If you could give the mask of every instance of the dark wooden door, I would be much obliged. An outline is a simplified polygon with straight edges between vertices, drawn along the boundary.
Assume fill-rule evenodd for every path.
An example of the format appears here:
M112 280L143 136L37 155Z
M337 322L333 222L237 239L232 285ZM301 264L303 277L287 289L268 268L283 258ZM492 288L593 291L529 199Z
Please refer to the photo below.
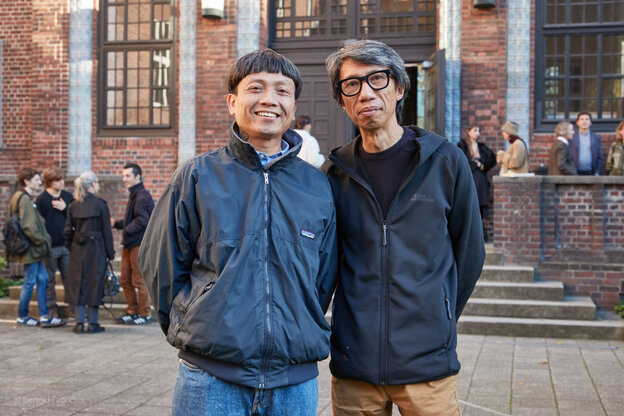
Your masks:
M324 65L298 65L304 81L303 89L297 104L297 115L309 115L312 120L312 129L311 133L318 141L322 152L326 157L331 149L347 143L353 138L353 125L342 108L334 101L330 87L330 81L326 71Z

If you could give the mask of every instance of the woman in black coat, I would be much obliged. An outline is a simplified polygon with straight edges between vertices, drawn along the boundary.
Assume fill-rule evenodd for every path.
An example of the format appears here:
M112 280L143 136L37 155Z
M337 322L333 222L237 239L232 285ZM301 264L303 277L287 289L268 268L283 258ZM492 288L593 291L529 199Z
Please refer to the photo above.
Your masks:
M458 143L458 147L464 152L469 162L476 188L482 218L484 222L484 236L487 241L487 235L485 227L485 220L488 214L489 196L490 183L487 177L487 172L496 165L496 155L486 144L477 141L480 135L480 130L478 126L474 125L470 125L466 130L466 137Z
M75 306L76 324L73 331L77 333L97 333L105 330L98 322L98 309L102 301L105 280L106 262L114 258L114 252L109 210L106 202L93 194L99 191L98 177L92 172L84 172L75 181L75 199L67 209L67 219L64 231L65 243L70 251L68 284L66 290L66 301L71 305ZM88 329L86 332L84 326L86 307L88 307Z

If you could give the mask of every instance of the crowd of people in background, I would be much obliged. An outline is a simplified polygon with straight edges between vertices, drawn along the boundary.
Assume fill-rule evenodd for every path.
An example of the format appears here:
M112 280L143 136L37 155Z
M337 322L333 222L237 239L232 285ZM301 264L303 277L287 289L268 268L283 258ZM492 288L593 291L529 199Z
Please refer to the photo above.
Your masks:
M129 192L129 198L124 219L115 221L111 218L107 202L98 196L100 184L97 176L92 171L83 172L74 182L74 194L65 190L65 172L57 167L48 168L43 173L29 166L19 170L17 176L19 188L9 202L9 217L17 213L20 227L28 240L28 248L23 254L5 253L8 261L23 264L23 281L18 310L17 325L31 327L62 327L69 321L60 315L60 310L56 297L56 274L59 270L65 295L65 301L69 306L68 320L76 320L72 331L78 334L102 332L106 329L99 324L98 313L104 293L106 268L115 257L112 228L122 230L122 249L121 284L127 303L126 314L117 319L117 323L138 325L151 322L151 309L149 295L137 266L138 251L154 205L151 195L143 186L142 170L137 163L128 163L123 168L122 179ZM29 307L32 291L36 288L39 320L30 316Z
M457 144L468 159L477 191L482 218L484 222L484 238L488 241L488 235L485 231L485 222L488 217L488 208L490 196L490 180L487 173L498 164L500 164L499 174L513 176L529 174L529 152L526 143L519 136L520 126L512 121L506 121L501 128L501 134L508 144L506 150L499 150L496 154L486 145L478 141L480 130L478 125L469 125L465 131L465 137ZM590 129L592 122L591 114L587 112L580 112L576 120L577 130L570 121L562 121L556 127L554 133L554 141L549 152L548 170L539 173L551 175L600 175L603 168L602 137ZM610 147L605 167L606 172L610 175L624 175L624 122L620 122L616 130L616 140Z

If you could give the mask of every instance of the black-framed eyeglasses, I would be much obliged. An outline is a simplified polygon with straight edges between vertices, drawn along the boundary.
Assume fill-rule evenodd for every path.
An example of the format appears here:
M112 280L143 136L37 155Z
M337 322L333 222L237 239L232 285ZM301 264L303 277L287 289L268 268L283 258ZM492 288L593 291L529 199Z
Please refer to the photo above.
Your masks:
M390 70L384 70L376 71L364 76L358 77L351 77L338 81L341 92L344 96L351 97L360 93L362 86L362 82L366 81L369 86L374 90L380 90L385 88L389 85L390 75Z

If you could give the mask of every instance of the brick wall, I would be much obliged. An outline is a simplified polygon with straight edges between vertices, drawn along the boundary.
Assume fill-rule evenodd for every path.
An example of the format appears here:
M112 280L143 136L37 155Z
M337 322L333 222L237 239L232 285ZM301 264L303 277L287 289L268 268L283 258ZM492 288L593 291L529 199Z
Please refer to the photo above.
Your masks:
M1 86L3 99L2 108L2 151L0 151L0 173L15 172L19 166L29 160L30 156L28 150L32 133L32 108L31 93L33 86L33 80L31 63L32 55L32 48L31 43L33 22L32 15L32 2L27 0L0 1L0 39L4 40L3 55L3 82Z
M462 79L461 86L462 138L467 125L475 124L480 127L482 140L495 151L505 147L504 141L500 133L500 128L505 121L506 55L506 9L505 2L497 2L497 7L487 10L474 9L472 0L464 0L462 11L462 34L461 45Z
M563 282L568 293L576 295L589 295L601 307L611 309L617 302L618 294L624 283L624 177L585 177L538 176L525 178L496 177L494 181L494 248L504 254L506 263L531 265L537 267L538 275L545 280L558 280Z

